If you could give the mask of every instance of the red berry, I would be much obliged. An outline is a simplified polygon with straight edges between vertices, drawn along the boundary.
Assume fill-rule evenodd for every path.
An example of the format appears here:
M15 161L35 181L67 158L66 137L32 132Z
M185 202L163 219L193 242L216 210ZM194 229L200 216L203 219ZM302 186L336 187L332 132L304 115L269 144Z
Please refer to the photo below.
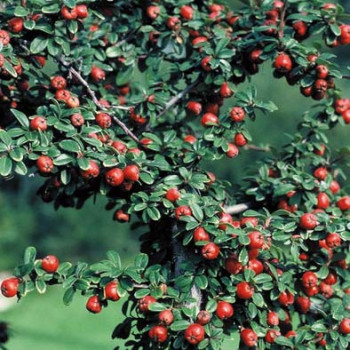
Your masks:
M61 9L61 14L64 19L68 20L72 20L77 19L78 16L76 8L77 7L71 8L64 6Z
M297 38L303 38L307 36L308 32L308 26L305 22L301 21L296 21L298 22L293 23L293 28L296 32L297 36Z
M226 259L225 264L225 269L231 274L235 274L235 275L240 273L243 267L241 263L236 259L238 258L230 257Z
M7 46L8 45L10 41L10 37L6 30L0 30L0 44L1 42L3 46Z
M52 158L51 158L47 156L43 155L38 158L36 163L39 171L41 173L47 174L52 172L54 166Z
M194 144L197 140L196 137L195 137L192 135L187 135L184 137L184 141L190 143L190 144Z
M346 111L346 110L350 109L350 99L346 98L342 99L337 99L335 102L335 106L334 106L336 113L340 115Z
M139 309L142 313L147 313L149 310L149 306L157 301L154 297L150 296L146 296L141 299L140 299L138 303Z
M178 220L183 216L190 216L192 215L192 211L190 207L186 206L180 206L175 209L175 216Z
M134 182L139 180L140 174L140 170L138 166L136 165L127 165L123 171L125 179L130 181L134 181Z
M147 16L152 20L154 20L159 16L160 12L160 8L157 6L151 5L153 6L148 6L146 12L147 12Z
M207 311L203 310L199 312L197 316L197 322L201 325L205 325L209 323L211 319L211 315Z
M307 230L313 230L318 224L317 218L314 214L310 213L305 213L300 217L299 224L300 227Z
M323 209L327 209L328 208L330 204L330 200L327 194L322 192L318 194L317 199L317 208Z
M337 206L343 211L345 211L350 209L350 196L344 196L346 197L342 197L339 201L338 199Z
M328 299L329 298L333 295L333 290L332 286L325 283L326 282L321 282L319 288L320 292L324 297Z
M254 293L254 287L250 284L248 282L242 281L244 282L240 282L237 286L237 294L238 298L243 299L251 299Z
M201 227L197 227L194 231L193 236L194 242L203 241L210 241L210 239L209 235L205 230L205 229Z
M340 38L340 43L343 45L350 44L350 25L348 25L344 24L340 26L341 33Z
M245 146L248 142L244 135L242 133L238 133L235 135L234 142L238 147L242 147Z
M55 273L57 270L59 266L59 260L56 256L50 255L49 255L42 259L41 265L42 269L48 273Z
M96 162L92 160L89 161L89 166L87 170L81 170L81 174L83 178L88 179L90 179L98 177L100 172L100 169Z
M275 343L276 338L282 334L277 330L273 329L269 329L266 334L265 338L266 342L271 344Z
M262 233L258 231L253 231L248 234L249 241L250 239L249 247L254 249L258 249L262 247L263 246L265 242L264 237Z
M293 64L291 59L289 55L282 53L276 57L274 64L275 69L279 72L282 73L286 73L290 71L291 71Z
M246 328L242 330L240 334L241 341L248 347L252 347L256 346L258 341L258 337L256 333L252 330L248 328Z
M239 152L239 151L238 147L234 144L233 143L229 143L228 145L228 149L226 153L226 154L229 158L233 158L237 156L238 156Z
M105 74L104 70L96 66L93 66L90 73L93 80L97 83L102 81L105 80Z
M167 191L165 196L166 198L167 199L172 202L176 202L181 196L181 195L178 189L175 187L176 188L172 188Z
M47 130L47 122L45 118L41 116L37 116L31 120L30 123L30 127L32 130L36 130L45 131Z
M338 182L334 180L333 180L330 185L329 188L333 194L335 194L339 192L340 190L340 186Z
M17 292L18 292L19 280L18 278L14 277L13 277L3 281L1 285L1 291L2 295L8 298L10 298L16 296Z
M98 296L94 295L96 296L91 296L88 300L86 306L87 310L91 312L92 313L96 313L94 314L100 313L102 309L102 305L100 301Z
M13 18L8 21L8 25L9 31L11 31L13 33L19 33L23 30L24 24L24 22L22 18Z
M172 16L173 17L169 17L167 21L167 25L169 29L176 29L178 28L180 23L180 19L178 17Z
M306 314L309 310L311 305L311 302L309 298L303 296L300 296L296 299L296 303L299 310L302 314Z
M337 276L334 272L330 271L326 278L322 281L326 283L326 284L333 285L337 283Z
M245 217L241 219L241 226L244 227L256 227L258 224L258 219L254 217Z
M118 282L116 281L111 281L105 286L104 291L105 298L108 300L114 301L118 301L120 298L119 294L118 293Z
M324 167L320 167L316 169L315 168L314 175L315 177L320 180L325 180L328 174L328 172L326 168Z
M106 172L105 177L106 181L109 185L113 187L118 186L122 184L124 180L124 175L123 170L122 170L118 168L113 168Z
M202 107L201 103L193 101L189 101L187 104L187 110L191 112L196 115L199 115L201 112L202 111Z
M291 330L292 331L288 331L285 336L285 337L290 338L291 337L295 337L297 335L295 331Z
M218 125L219 121L218 117L212 113L208 113L204 114L201 120L202 125L206 127L208 126L209 127L214 125Z
M328 3L324 4L322 8L325 10L329 10L336 9L336 4L332 3Z
M217 304L216 312L215 312L217 317L222 320L224 320L228 319L232 317L234 313L234 309L232 305L230 303L223 301L219 301Z
M194 10L191 6L185 5L186 6L182 6L180 10L180 14L183 18L187 20L191 20L193 18L194 14Z
M340 235L336 233L329 233L326 238L326 243L329 248L335 248L339 246L340 246L342 241Z
M245 117L245 112L243 108L241 107L233 107L230 112L231 118L234 122L242 122Z
M204 71L208 72L212 70L211 66L210 65L211 58L212 57L208 56L204 58L203 58L201 62L201 66Z
M219 245L218 247L215 243L209 242L211 243L207 243L204 247L203 245L201 252L203 257L208 260L213 260L217 258L219 256L220 250Z
M76 127L80 127L80 126L84 125L84 123L85 121L83 116L79 113L76 113L71 116L71 121L72 125Z
M343 319L339 325L339 331L340 333L345 335L350 334L350 318L347 318Z
M227 98L232 96L233 95L233 91L232 90L227 82L225 82L221 85L220 90L220 96L224 98Z
M273 311L269 311L268 315L267 316L267 324L270 326L278 326L279 324L279 317L277 313L278 312Z
M279 303L283 306L285 306L287 307L293 304L294 302L294 295L288 291L286 292L281 292L278 299Z
M116 150L117 150L118 153L123 154L127 152L127 148L125 144L123 142L119 141L114 141L111 146Z
M86 5L82 4L76 6L76 10L78 18L79 18L83 19L88 17L88 9Z
M184 335L187 342L188 342L193 345L195 345L199 343L203 340L205 335L205 331L202 325L201 325L197 323L193 323L195 324L191 324L186 330Z
M149 333L150 340L151 338L153 342L158 343L163 343L167 340L168 332L166 327L162 326L155 326L150 329L148 335Z
M55 94L55 98L60 101L66 102L71 98L71 94L68 90L64 89L58 89Z
M174 319L174 316L172 311L170 310L164 310L159 313L158 318L162 325L168 326L173 323Z
M308 288L311 287L317 286L318 280L317 275L314 273L310 271L308 271L304 273L302 277L302 282L303 286Z
M112 119L110 115L106 113L98 113L95 118L96 121L99 126L103 129L105 129L110 127L112 123Z
M342 117L344 121L346 124L350 124L350 109L347 110L342 113Z
M320 79L326 79L328 77L329 71L328 67L324 65L319 65L316 67L317 77Z
M79 97L74 96L70 96L67 100L68 101L65 101L67 106L70 108L76 108L80 106L80 102L78 98Z

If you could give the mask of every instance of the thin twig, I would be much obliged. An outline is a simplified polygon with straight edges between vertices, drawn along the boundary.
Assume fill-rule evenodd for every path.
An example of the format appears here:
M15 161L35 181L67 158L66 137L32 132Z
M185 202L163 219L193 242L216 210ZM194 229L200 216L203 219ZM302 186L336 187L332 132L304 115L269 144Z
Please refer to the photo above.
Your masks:
M252 150L263 152L271 152L271 148L268 146L264 147L260 147L255 145L249 145L249 144L243 147L245 148L243 149Z
M250 208L250 203L241 203L232 206L226 207L224 208L226 213L233 215L239 214L244 212Z
M284 35L285 24L286 24L285 18L288 5L288 1L286 0L282 11L281 14L279 29L279 38L282 39Z
M115 106L107 107L102 105L98 100L95 93L90 87L88 83L76 69L72 67L70 63L67 62L61 58L57 58L64 66L68 67L69 72L85 87L92 100L97 107L104 111L108 111L110 109L125 109L129 110L130 108L131 107ZM135 142L140 143L140 141L137 137L119 118L115 116L113 116L113 120L114 120L116 124L120 126L126 134L130 136Z
M117 43L116 43L115 47L119 47L123 45L124 43L128 42L141 27L140 25L139 27L130 32L124 39Z
M165 107L157 116L157 118L161 117L164 114L176 104L188 93L198 84L200 80L198 78L196 81L187 87L182 91L175 96L167 103Z
M343 74L342 79L350 79L350 75L344 75Z

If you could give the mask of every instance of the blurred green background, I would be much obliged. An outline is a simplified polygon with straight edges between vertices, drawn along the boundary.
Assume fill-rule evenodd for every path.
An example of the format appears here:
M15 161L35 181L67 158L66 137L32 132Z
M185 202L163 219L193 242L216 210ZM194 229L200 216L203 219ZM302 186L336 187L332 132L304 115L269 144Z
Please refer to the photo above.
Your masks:
M130 231L128 225L121 225L112 221L112 212L104 211L105 199L97 197L95 204L91 199L82 210L66 209L53 210L52 205L43 203L35 193L41 182L37 177L16 179L0 183L0 271L9 271L19 262L26 247L33 244L39 249L39 255L56 254L62 260L94 262L104 257L104 253L109 249L117 250L122 255L123 263L127 264L139 250L138 234ZM46 295L40 296L33 293L19 303L0 313L0 320L8 320L13 330L13 336L9 344L10 350L53 350L64 349L87 350L94 349L109 350L118 344L110 336L115 325L121 320L120 304L116 303L96 316L88 314L85 310L85 300L77 297L70 307L65 307L61 300L63 294L61 289L54 287ZM273 100L279 108L277 112L265 116L261 115L249 128L254 139L254 144L269 144L279 147L287 142L286 133L293 133L302 113L315 103L300 95L298 87L289 87L284 80L273 79L270 63L261 66L261 73L253 78L252 83L258 88L258 98L262 100ZM261 155L255 151L244 151L239 158L229 161L225 160L208 165L208 170L215 171L218 177L227 179L239 184L245 171L254 165ZM343 147L349 143L349 127L338 127L330 133L330 138L332 149ZM344 47L332 51L345 59L340 63L344 73L350 65L349 48ZM344 95L350 96L349 81L336 82L344 90ZM345 0L341 3L350 11L350 4ZM228 1L235 8L236 2ZM4 301L0 295L0 303Z

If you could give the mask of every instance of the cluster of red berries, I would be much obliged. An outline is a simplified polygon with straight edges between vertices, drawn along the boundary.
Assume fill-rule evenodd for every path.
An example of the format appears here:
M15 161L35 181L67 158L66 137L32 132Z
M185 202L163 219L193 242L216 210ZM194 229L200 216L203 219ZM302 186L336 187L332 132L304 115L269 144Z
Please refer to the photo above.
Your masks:
M345 123L348 124L350 123L350 99L348 98L344 98L342 99L337 99L335 102L334 107L336 114L341 115Z
M68 6L63 6L61 9L61 14L63 18L67 20L71 20L84 19L88 17L88 7L84 4L79 4L72 8L66 7Z

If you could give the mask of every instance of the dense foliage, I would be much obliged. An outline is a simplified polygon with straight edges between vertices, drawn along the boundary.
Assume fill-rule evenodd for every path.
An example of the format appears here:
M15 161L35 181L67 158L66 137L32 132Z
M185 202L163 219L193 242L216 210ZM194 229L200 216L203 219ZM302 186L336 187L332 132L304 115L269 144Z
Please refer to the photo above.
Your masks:
M341 22L346 16L341 6L318 1L249 1L242 10L231 12L224 6L210 1L98 1L52 0L10 1L2 3L0 39L1 94L0 173L5 179L33 171L47 179L39 192L44 201L54 203L55 207L81 207L88 198L99 195L107 198L106 209L113 210L115 220L126 223L134 213L140 224L148 224L150 231L143 235L141 250L133 265L123 268L117 252L109 251L105 260L92 265L61 263L52 255L38 260L35 248L26 249L23 264L15 268L14 277L2 283L2 293L8 297L22 297L35 289L42 293L52 284L62 284L65 289L64 302L69 305L77 291L87 296L87 310L98 313L111 302L124 298L125 321L114 330L113 337L127 339L127 349L152 349L156 344L163 349L220 349L239 333L242 348L347 349L350 339L349 223L350 197L344 193L336 179L342 172L338 164L346 152L333 159L327 147L327 130L350 122L350 101L336 89L336 80L345 77L323 45L306 41L309 37L322 38L324 44L331 47L350 44L350 26ZM282 150L255 147L246 125L246 119L255 119L257 111L271 113L277 108L272 101L260 101L254 85L240 90L240 84L257 72L264 62L274 65L274 78L285 78L288 84L298 86L302 94L319 101L314 112L306 112L298 131ZM228 182L218 180L203 168L203 162L237 157L243 147L267 152L256 173L234 194Z

